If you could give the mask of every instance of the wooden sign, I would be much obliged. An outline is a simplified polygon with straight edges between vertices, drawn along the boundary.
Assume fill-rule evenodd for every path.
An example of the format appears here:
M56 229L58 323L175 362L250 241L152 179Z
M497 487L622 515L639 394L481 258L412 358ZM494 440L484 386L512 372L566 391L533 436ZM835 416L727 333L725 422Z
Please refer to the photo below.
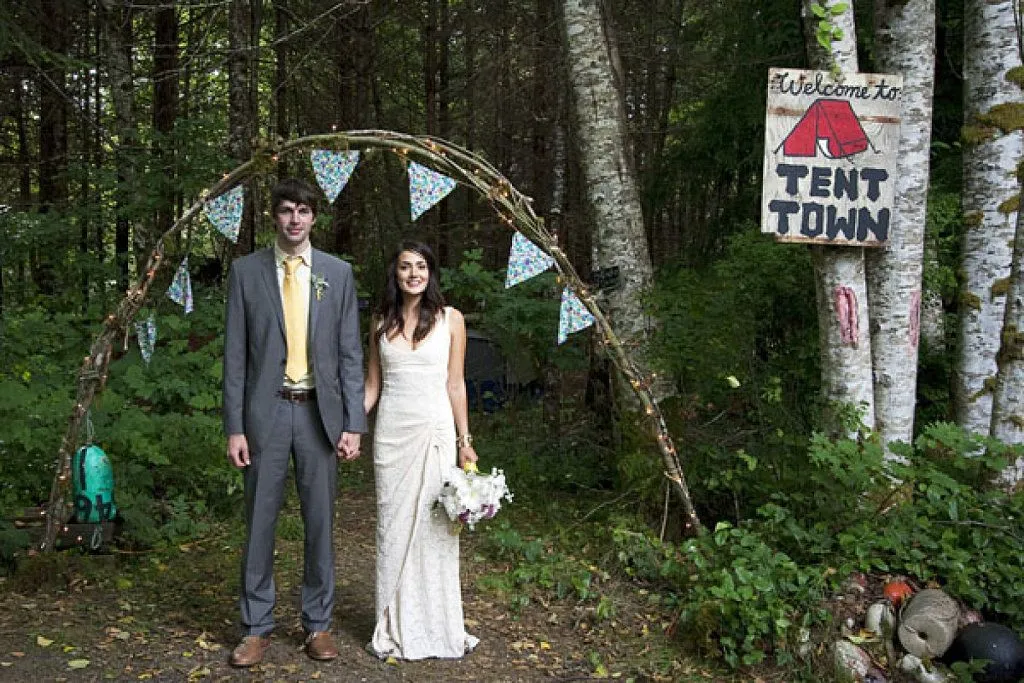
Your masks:
M842 74L839 81L829 72L792 69L770 69L768 82L761 232L771 234L779 241L861 246L883 246L888 239L895 196L895 172L900 139L902 76L873 74Z

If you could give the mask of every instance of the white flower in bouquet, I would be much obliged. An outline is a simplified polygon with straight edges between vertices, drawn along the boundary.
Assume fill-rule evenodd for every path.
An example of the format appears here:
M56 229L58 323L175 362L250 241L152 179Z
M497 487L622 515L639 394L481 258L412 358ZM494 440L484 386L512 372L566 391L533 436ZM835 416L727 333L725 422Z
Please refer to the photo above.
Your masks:
M458 468L451 469L437 501L444 509L450 520L457 525L465 524L471 529L481 520L493 518L501 507L501 500L512 501L513 496L508 488L503 471L492 467L491 474L481 474L474 465L465 470Z

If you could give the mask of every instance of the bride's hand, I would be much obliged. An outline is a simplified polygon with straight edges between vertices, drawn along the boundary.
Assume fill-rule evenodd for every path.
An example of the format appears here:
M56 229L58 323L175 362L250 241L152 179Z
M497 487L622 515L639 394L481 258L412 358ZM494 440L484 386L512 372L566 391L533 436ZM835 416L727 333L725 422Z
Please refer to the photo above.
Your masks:
M475 467L478 457L472 445L464 445L459 448L458 455L458 462L461 469L466 470L468 463L472 463Z

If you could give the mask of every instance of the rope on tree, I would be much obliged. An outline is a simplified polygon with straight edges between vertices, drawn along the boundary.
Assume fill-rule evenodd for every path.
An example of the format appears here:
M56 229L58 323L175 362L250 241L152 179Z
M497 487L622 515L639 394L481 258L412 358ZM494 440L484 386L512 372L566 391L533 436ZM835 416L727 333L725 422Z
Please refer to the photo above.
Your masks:
M382 149L392 151L401 157L418 159L475 190L486 199L502 223L522 233L552 257L559 275L573 290L594 318L600 335L599 344L637 395L660 454L665 475L683 508L685 531L695 535L703 529L693 505L678 454L661 411L651 390L651 380L640 371L613 330L593 296L532 206L532 199L518 191L498 170L481 157L450 142L432 136L417 136L390 131L369 129L308 136L289 141L259 143L252 159L234 169L200 196L169 229L158 238L142 274L113 313L107 316L79 370L75 403L57 457L57 464L49 501L44 513L47 517L46 532L38 549L52 552L58 534L66 523L71 511L66 502L71 474L71 460L82 424L92 402L104 389L114 342L126 336L130 325L145 301L156 274L164 262L164 243L202 212L206 201L223 193L247 177L271 168L282 155L313 149Z

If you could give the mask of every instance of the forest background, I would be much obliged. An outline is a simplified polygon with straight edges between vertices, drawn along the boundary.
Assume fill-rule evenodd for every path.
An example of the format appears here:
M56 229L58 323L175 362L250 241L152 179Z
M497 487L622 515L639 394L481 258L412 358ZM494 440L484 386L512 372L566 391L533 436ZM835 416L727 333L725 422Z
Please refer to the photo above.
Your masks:
M648 433L632 415L598 342L585 332L556 347L559 283L551 272L508 291L502 287L512 233L473 192L458 190L416 222L410 222L403 159L383 151L366 156L341 196L318 219L313 243L354 263L363 300L374 302L389 252L402 237L423 238L439 252L445 296L504 351L520 382L502 396L502 408L473 415L485 462L505 468L521 506L533 514L481 529L497 555L517 558L517 569L494 583L513 607L544 591L609 609L588 582L607 571L653 587L678 618L671 631L731 666L804 666L795 655L807 631L831 628L825 599L851 571L903 574L941 584L970 605L1018 628L1024 627L1019 584L1022 498L990 483L1008 461L1005 445L958 426L954 395L959 318L971 301L962 295L963 195L965 21L963 3L938 1L923 299L938 303L918 364L915 441L893 463L877 438L838 439L828 425L812 258L806 247L775 244L758 229L767 69L811 65L799 3L794 1L620 0L604 4L601 42L611 59L653 277L640 303L652 326L642 356L665 396L661 403L707 534L689 538ZM561 8L548 0L489 2L481 0L204 2L6 1L0 16L0 510L44 503L51 486L57 449L73 403L77 368L104 320L139 276L155 241L212 183L274 141L333 131L383 129L435 135L481 154L527 195L585 281L613 297L616 283L595 273L594 248L602 230L588 201L584 158ZM155 314L159 338L150 364L127 335L89 420L88 433L113 457L124 544L146 549L201 536L215 520L237 516L241 480L224 459L219 416L224 274L233 258L270 243L269 188L278 177L313 175L299 154L278 160L251 178L239 241L231 245L201 219L189 224L165 245L168 264L190 257L196 309L189 316L162 295L174 268L160 272L142 314ZM854 8L861 72L875 72L878 44L870 2ZM0 525L0 555L13 571L29 543L24 532ZM586 511L571 531L559 523L551 501ZM589 559L576 559L581 532L598 541ZM536 553L538 539L566 552Z

